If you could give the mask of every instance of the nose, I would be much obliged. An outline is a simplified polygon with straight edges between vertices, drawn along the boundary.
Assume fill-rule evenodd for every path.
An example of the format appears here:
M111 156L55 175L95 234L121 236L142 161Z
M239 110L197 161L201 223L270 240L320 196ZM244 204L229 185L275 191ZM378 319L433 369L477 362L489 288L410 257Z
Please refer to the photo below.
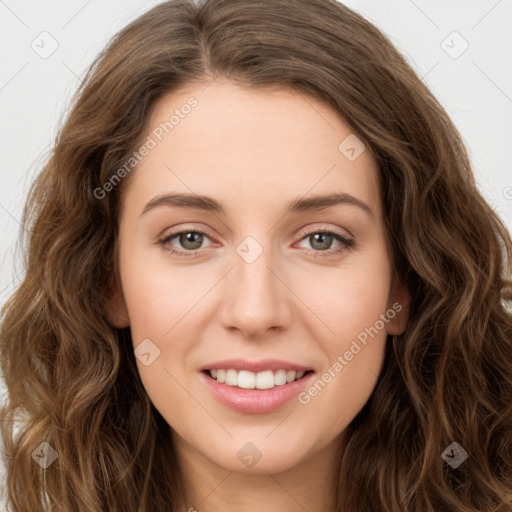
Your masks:
M279 331L287 328L291 320L291 311L290 302L293 295L286 271L273 259L270 250L265 250L251 263L234 253L233 262L234 269L226 276L223 293L225 298L221 317L224 328L231 330L239 330L248 338L261 338L269 331Z

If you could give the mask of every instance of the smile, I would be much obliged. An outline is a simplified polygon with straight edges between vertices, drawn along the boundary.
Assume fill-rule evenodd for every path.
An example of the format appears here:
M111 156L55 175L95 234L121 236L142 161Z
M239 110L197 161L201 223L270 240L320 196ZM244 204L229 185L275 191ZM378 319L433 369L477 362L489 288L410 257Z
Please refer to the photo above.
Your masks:
M305 389L310 382L315 372L310 368L284 361L268 360L258 362L241 360L227 360L211 364L200 369L200 378L214 398L223 405L239 412L257 414L272 412L280 408Z
M290 370L280 369L276 371L268 370L256 373L248 370L224 369L210 369L210 376L218 382L223 383L227 385L245 389L270 389L276 386L281 386L299 379L303 377L306 372Z

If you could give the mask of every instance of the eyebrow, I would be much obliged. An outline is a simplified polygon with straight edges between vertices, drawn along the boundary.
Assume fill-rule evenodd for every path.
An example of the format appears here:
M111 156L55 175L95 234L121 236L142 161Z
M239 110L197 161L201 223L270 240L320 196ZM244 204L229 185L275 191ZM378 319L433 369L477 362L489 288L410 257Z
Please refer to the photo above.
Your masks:
M190 209L195 209L222 214L225 214L226 209L222 203L208 196L191 194L167 194L157 196L150 200L145 206L141 214L142 215L155 208L161 206L171 206ZM321 210L335 205L344 204L352 205L358 207L366 212L370 217L374 217L374 213L367 204L351 195L344 193L331 193L333 194L315 196L307 198L298 198L288 203L285 210L285 214Z

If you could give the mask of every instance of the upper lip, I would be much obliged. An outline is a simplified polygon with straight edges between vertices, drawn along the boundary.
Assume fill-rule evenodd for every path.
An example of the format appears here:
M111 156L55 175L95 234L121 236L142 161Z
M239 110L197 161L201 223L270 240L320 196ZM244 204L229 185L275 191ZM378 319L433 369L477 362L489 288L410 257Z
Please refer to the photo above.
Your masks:
M257 361L253 361L240 359L228 359L207 364L200 369L201 371L213 369L234 369L238 371L243 370L251 371L255 373L261 372L267 370L271 370L275 371L282 369L289 371L309 371L313 368L287 361L272 359L266 359Z

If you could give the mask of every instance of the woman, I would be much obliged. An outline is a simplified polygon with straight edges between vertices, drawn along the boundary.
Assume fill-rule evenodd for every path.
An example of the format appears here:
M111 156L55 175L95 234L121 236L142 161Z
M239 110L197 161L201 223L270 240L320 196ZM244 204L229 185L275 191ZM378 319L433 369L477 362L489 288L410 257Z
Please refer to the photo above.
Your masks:
M160 4L122 30L92 65L48 162L35 183L25 208L24 223L29 233L26 278L5 307L0 336L3 370L9 395L1 415L9 498L14 510L163 511L269 510L396 511L512 511L512 397L511 236L476 188L466 149L447 114L384 35L353 11L331 0L285 1L176 0ZM21 412L26 420L14 436L11 427Z

